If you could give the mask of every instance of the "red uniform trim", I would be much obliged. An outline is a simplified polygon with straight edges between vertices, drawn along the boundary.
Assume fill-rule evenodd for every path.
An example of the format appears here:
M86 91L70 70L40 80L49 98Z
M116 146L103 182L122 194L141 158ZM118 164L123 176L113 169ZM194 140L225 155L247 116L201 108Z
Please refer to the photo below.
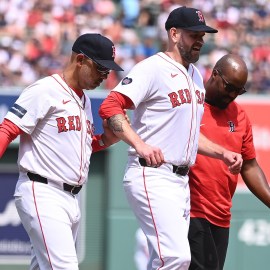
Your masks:
M4 119L4 120L0 126L0 158L1 158L9 144L19 135L23 133L23 131L16 125L12 122L6 119Z
M35 188L35 183L33 180L32 185L32 190L33 196L36 212L38 219L39 223L42 236L44 244L48 258L48 260L52 270L53 270L52 262L51 261L49 252L47 243L46 242L44 233L38 210L36 199L35 192L34 186Z
M100 140L102 140L101 135L101 134L97 135L93 135L95 136L92 138L92 151L93 153L107 148L109 146L103 145L105 146L101 146L99 143Z
M125 114L123 110L126 109L131 109L134 105L131 99L128 97L120 93L113 91L111 91L107 98L104 100L100 107L99 111L99 115L100 115L102 119L107 119L114 115L119 114Z

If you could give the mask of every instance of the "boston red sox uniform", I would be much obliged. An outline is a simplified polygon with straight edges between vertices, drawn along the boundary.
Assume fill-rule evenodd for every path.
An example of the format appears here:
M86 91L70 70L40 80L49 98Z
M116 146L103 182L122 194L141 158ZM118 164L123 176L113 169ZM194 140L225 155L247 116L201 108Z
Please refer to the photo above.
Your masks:
M162 151L166 162L158 168L146 167L141 164L135 150L130 146L128 153L128 162L124 178L124 187L129 203L135 214L141 227L148 238L150 258L147 270L156 269L171 270L188 269L190 258L190 251L187 237L189 224L190 196L187 172L174 173L178 166L193 166L198 148L198 139L201 119L204 109L203 105L205 92L201 75L194 65L190 64L188 70L164 53L161 52L137 64L130 72L118 85L114 90L130 98L135 108L132 123L132 127L145 143L159 147Z
M91 90L96 88L106 79L111 70L122 71L121 67L114 62L115 56L115 47L111 40L97 33L86 33L78 37L72 46L72 52L61 76L57 74L41 79L24 89L15 103L10 109L0 127L0 158L12 140L21 135L18 155L19 177L15 190L15 204L23 225L29 236L32 246L32 253L31 270L58 270L62 269L69 270L78 270L78 263L75 244L81 214L77 196L87 179L91 153L105 148L117 142L118 138L110 131L105 120L103 124L103 135L93 135L94 130L90 99L85 95L83 90Z
M78 264L74 242L75 242L78 230L78 223L81 215L76 194L76 186L81 186L86 182L92 149L93 123L90 100L85 94L81 99L70 89L61 76L56 74L40 80L25 89L8 113L5 118L17 125L23 132L20 139L18 162L19 166L19 179L16 186L15 199L17 209L23 224L30 237L32 244L35 248L36 253L32 255L31 269L58 269L73 270L78 269ZM63 182L65 186L71 192L63 192ZM70 190L68 185L75 186L74 191ZM35 257L39 257L39 268ZM63 149L63 141L65 141L65 149ZM42 180L47 181L45 186Z

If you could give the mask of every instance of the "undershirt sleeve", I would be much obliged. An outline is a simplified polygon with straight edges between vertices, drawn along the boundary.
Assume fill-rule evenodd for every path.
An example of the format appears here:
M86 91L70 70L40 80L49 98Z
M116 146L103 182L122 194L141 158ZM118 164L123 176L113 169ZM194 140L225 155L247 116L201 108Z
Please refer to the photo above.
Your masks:
M94 135L92 142L92 152L94 153L101 150L105 149L108 147L105 145L101 146L99 142L101 139L102 141L101 134L98 135Z
M19 135L23 133L23 132L20 128L10 121L6 119L4 119L4 120L0 126L0 158L1 158L9 144Z
M120 93L113 91L112 90L106 99L105 99L101 105L99 110L99 114L102 119L107 119L114 115L119 114L125 114L123 110L126 109L132 109L132 107L134 107L133 103L130 98Z

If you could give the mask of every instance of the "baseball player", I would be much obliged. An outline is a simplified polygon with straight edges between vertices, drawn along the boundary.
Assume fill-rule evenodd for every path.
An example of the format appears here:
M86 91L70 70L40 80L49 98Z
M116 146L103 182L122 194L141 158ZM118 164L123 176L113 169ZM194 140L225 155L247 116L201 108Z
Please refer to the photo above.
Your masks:
M270 207L270 190L269 185L262 170L256 160L256 156L253 142L252 127L247 115L239 105L234 101L237 96L245 93L245 84L247 80L248 72L245 62L239 56L231 54L227 54L220 59L216 64L213 70L210 78L205 85L206 90L205 103L205 111L202 119L201 132L213 141L242 154L243 160L241 175L248 188L267 206ZM231 214L232 198L236 188L238 175L234 175L230 174L222 162L198 154L195 165L190 169L191 214L189 236L192 257L191 261L190 270L222 270L224 265L228 245Z
M109 95L102 104L99 112L103 119L108 119L109 125L117 136L131 146L129 150L128 162L124 178L124 187L129 203L137 218L142 229L146 235L149 249L149 256L148 269L179 270L188 269L190 262L190 250L187 236L189 224L189 212L190 208L188 177L189 167L193 165L197 153L201 118L204 110L204 89L202 77L197 69L193 64L198 60L205 33L216 33L216 30L206 25L202 12L194 8L180 7L171 12L165 25L168 35L168 51L158 53L137 64ZM202 137L199 148L204 153L223 160L230 166L232 171L239 171L242 161L240 155L228 151ZM123 108L135 109L132 127L125 121L123 113Z
M29 236L33 249L30 269L52 270L63 269L78 270L78 262L75 247L75 243L81 214L77 196L87 179L91 153L105 148L119 140L108 128L106 121L103 122L104 131L103 135L94 135L93 119L90 100L84 93L82 89L94 89L106 78L111 70L122 70L114 61L115 51L114 44L107 38L99 34L85 34L78 37L73 45L70 59L62 74L54 74L37 81L24 90L9 111L0 127L0 158L9 144L20 133L19 157L18 155L19 177L15 191L15 203L23 225Z

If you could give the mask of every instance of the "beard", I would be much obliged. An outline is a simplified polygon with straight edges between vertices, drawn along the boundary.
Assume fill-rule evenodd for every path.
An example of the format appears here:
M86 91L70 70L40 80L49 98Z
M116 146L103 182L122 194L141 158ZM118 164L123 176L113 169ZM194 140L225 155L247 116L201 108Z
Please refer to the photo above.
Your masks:
M185 62L191 63L195 63L199 60L200 52L201 51L196 51L191 48L190 50L186 50L183 46L179 45L177 47L182 58Z
M216 95L209 97L209 96L205 98L205 102L215 107L217 107L222 110L226 109L233 100L229 100L222 95L218 93L216 93Z

